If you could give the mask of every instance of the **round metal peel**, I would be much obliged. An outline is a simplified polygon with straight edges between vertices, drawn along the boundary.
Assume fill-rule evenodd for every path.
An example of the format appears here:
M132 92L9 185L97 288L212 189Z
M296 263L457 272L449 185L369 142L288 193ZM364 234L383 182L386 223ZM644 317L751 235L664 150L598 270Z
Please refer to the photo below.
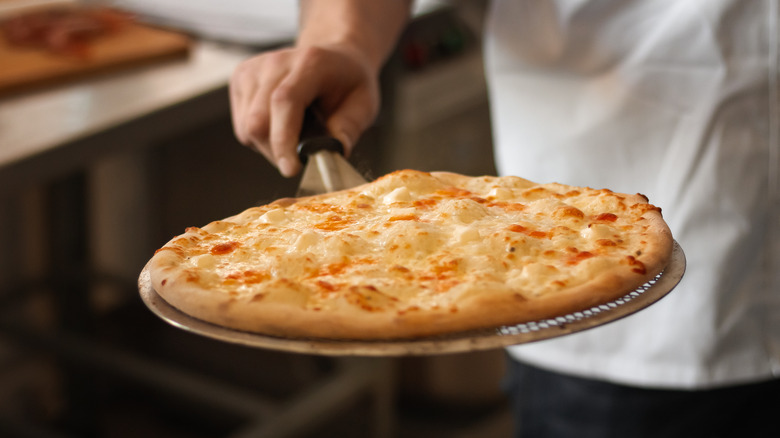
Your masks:
M176 309L161 298L152 287L148 267L143 270L138 281L141 298L151 311L172 325L190 332L223 341L249 346L291 352L337 356L391 356L444 354L493 349L558 337L596 327L625 317L649 306L667 295L681 281L686 265L685 256L680 246L675 241L670 263L655 279L617 300L592 308L546 320L481 330L457 333L451 335L411 339L367 341L291 338L284 338L236 330L212 324L192 317Z

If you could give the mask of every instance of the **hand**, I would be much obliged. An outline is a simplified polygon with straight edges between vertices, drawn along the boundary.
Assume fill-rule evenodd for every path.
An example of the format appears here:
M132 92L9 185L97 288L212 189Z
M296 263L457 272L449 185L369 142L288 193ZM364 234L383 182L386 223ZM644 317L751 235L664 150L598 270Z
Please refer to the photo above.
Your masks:
M259 151L287 177L295 176L302 168L296 150L305 108L316 103L330 133L342 142L348 156L359 137L375 119L379 110L379 93L378 74L358 53L339 46L308 47L284 49L261 54L242 63L236 70L230 82L230 96L234 131L240 142Z

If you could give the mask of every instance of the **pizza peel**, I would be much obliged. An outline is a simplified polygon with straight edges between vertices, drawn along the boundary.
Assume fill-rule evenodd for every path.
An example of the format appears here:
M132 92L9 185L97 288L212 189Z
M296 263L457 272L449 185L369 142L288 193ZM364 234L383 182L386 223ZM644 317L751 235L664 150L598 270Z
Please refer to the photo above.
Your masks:
M318 338L285 338L237 330L213 324L185 314L165 301L153 288L148 264L142 271L138 281L140 296L149 309L160 318L174 326L189 332L222 341L247 346L290 352L334 356L392 356L445 354L494 349L553 338L597 327L630 315L656 302L668 294L681 281L686 265L685 254L675 241L670 262L654 279L635 290L629 291L619 299L577 312L544 320L438 336L409 339L367 341L359 340L338 340ZM305 166L297 193L298 197L309 196L351 188L367 182L344 157L344 146L336 139L329 135L317 114L311 109L307 109L297 153Z
M685 255L678 243L674 242L671 260L664 270L649 282L616 300L576 312L549 319L519 324L438 336L408 339L369 341L353 340L339 340L316 338L286 338L236 330L206 322L183 313L163 300L152 287L148 265L142 271L138 281L141 298L150 310L163 320L180 329L221 341L247 346L288 352L334 356L416 356L459 353L495 349L558 337L597 327L618 320L650 306L671 292L681 279L686 267Z

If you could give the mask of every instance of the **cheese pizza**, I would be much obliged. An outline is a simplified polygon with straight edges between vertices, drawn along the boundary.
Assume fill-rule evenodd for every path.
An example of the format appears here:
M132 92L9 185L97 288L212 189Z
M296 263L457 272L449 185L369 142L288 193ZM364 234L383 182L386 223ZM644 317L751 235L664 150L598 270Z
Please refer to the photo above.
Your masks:
M673 239L659 209L642 196L553 183L539 184L517 177L470 177L447 172L396 171L365 185L348 190L309 197L282 199L200 227L191 227L156 252L149 264L152 287L170 304L189 315L224 327L282 337L368 340L414 338L504 326L545 319L586 309L621 297L656 277L670 261Z

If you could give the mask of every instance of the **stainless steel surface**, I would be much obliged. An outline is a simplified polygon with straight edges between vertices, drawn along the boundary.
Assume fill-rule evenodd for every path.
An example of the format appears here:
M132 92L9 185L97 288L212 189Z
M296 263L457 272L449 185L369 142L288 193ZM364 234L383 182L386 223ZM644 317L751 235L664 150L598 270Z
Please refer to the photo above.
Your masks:
M603 305L547 320L443 336L406 340L376 341L360 341L317 339L290 339L234 330L208 323L185 314L165 302L152 287L148 267L143 270L139 279L139 289L141 297L151 311L170 324L190 332L227 342L249 346L283 351L334 356L385 356L426 355L486 350L543 340L581 331L608 323L630 315L656 302L673 290L684 274L686 262L682 248L675 242L671 261L664 271L649 283L619 299Z
M342 190L354 187L363 184L367 182L342 155L337 152L326 150L321 150L309 156L308 161L304 170L296 196L300 197L309 196Z

